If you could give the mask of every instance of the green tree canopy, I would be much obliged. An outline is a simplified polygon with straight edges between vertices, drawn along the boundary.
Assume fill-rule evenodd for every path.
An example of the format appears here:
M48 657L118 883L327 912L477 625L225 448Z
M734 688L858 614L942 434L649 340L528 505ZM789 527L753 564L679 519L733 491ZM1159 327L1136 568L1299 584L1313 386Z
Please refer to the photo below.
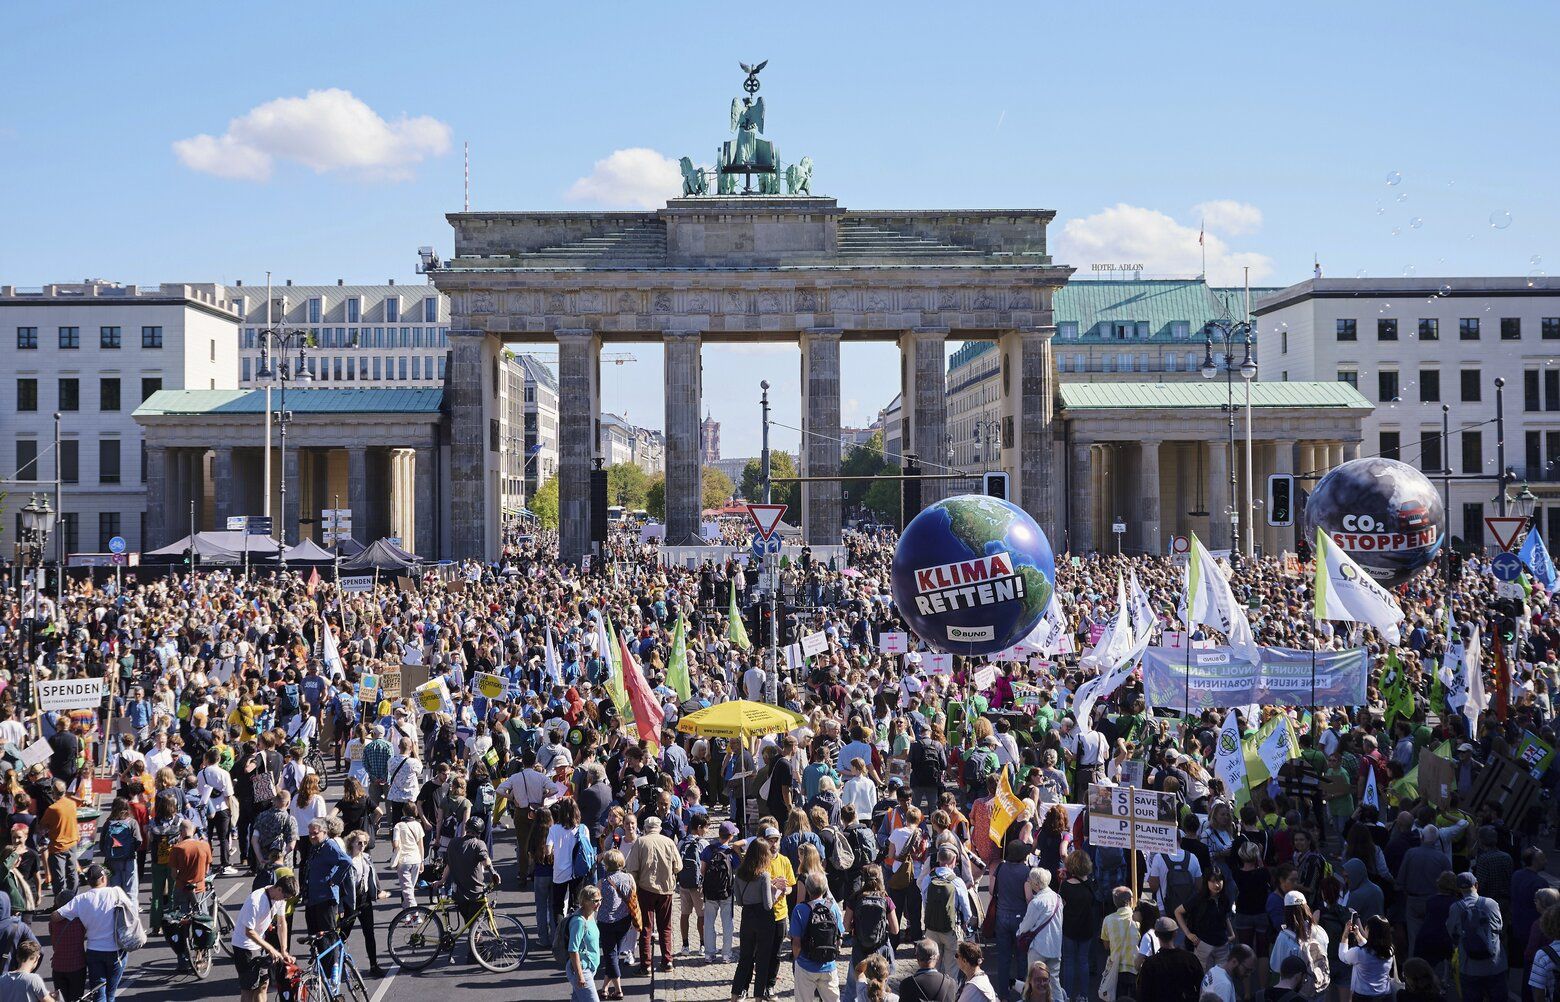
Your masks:
M556 530L559 526L559 492L558 477L554 475L546 480L529 500L528 506L532 512L536 514L543 529Z
M761 463L757 457L748 462L742 474L741 493L748 501L763 501ZM799 506L800 485L793 483L772 485L772 502L787 504L793 523ZM775 449L771 454L771 476L775 478L792 477L797 476L795 466L789 454Z
M663 473L652 478L646 490L645 508L653 520L664 522L665 518L665 478Z
M646 495L651 477L637 465L630 463L618 463L606 468L608 504L621 506L629 511L646 508Z
M713 467L705 467L703 471L702 484L702 507L707 508L717 508L723 506L735 493L735 488L730 478L718 469Z

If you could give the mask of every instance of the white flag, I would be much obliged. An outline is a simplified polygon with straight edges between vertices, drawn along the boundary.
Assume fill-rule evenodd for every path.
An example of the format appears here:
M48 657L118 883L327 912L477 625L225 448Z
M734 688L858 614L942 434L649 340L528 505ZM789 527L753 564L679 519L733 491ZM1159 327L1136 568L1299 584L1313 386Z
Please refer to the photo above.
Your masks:
M1449 644L1439 674L1446 691L1447 704L1453 711L1462 713L1468 720L1470 736L1477 738L1479 717L1489 704L1483 687L1482 676L1480 639L1477 627L1472 631L1466 646L1461 642L1454 618L1449 614Z
M1361 805L1372 806L1379 812L1381 807L1376 777L1376 769L1371 767L1367 769L1367 777Z
M322 620L323 633L322 638L322 659L327 667L332 678L344 675L344 665L334 633L329 624Z
M1132 613L1128 606L1126 589L1123 579L1118 574L1117 606L1115 615L1097 644L1080 659L1084 665L1093 664L1103 671L1107 671L1121 660L1132 648L1135 640L1131 619Z
M988 656L988 662L1023 660L1026 655L1036 653L1048 656L1069 653L1073 650L1071 632L1065 616L1062 612L1054 591L1042 617L1030 633L1009 648Z
M1146 633L1134 640L1131 647L1112 665L1100 674L1081 685L1073 695L1073 708L1080 730L1088 731L1093 707L1098 700L1107 697L1123 684L1132 673L1150 642L1150 635Z
M1194 533L1190 537L1190 552L1187 566L1181 618L1189 634L1197 624L1210 625L1226 635L1235 654L1243 660L1254 663L1260 661L1260 649L1255 640L1245 614L1236 601L1228 580L1216 561Z
M1159 619L1153 610L1151 602L1141 586L1134 567L1130 573L1130 583L1129 604L1131 609L1133 631L1139 636L1150 633L1159 626Z
M1295 756L1296 741L1291 732L1292 722L1287 713L1282 715L1280 722L1258 746L1257 753L1271 775L1276 777L1285 763Z
M1399 625L1406 617L1391 593L1357 565L1328 535L1324 529L1318 526L1316 536L1316 563L1314 585L1316 620L1342 620L1367 624L1375 628L1389 645L1396 646L1401 642Z
M1226 791L1231 795L1245 787L1247 774L1237 710L1229 709L1217 739L1215 759L1215 775L1225 783Z
M553 643L551 626L544 627L545 631L544 664L547 675L553 684L560 685L564 684L564 679L560 661Z

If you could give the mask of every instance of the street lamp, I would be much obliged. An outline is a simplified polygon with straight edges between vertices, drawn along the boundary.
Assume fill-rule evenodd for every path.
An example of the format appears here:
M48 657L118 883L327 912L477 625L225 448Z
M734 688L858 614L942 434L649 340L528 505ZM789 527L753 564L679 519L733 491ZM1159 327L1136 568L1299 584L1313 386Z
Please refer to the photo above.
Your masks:
M28 503L20 511L22 543L27 561L32 568L31 613L26 618L27 628L25 640L25 660L30 669L32 663L32 647L36 620L38 619L43 590L41 570L46 542L55 525L56 512L50 505L48 497L33 494ZM31 684L30 673L23 673L23 677ZM57 572L63 574L63 566Z
M1508 497L1508 505L1513 514L1526 520L1532 516L1538 497L1531 490L1528 484L1524 482L1521 492L1514 497Z
M974 422L973 438L974 446L973 461L978 463L982 461L981 446L983 441L993 447L994 458L1000 458L1001 441L1000 436L1000 422L995 418L977 417Z
M1231 553L1241 553L1239 505L1237 501L1236 427L1233 397L1233 378L1237 372L1245 385L1249 406L1250 381L1257 375L1257 366L1252 357L1254 327L1248 322L1239 322L1227 317L1209 322L1204 326L1205 356L1201 371L1204 378L1213 379L1222 368L1226 376L1227 399L1224 409L1227 415L1228 439L1228 464L1230 485L1229 510L1231 525ZM1233 358L1233 348L1239 338L1244 348L1244 359L1237 365ZM1221 361L1216 364L1213 355L1216 334L1224 345ZM1251 429L1248 408L1247 445L1248 460L1251 447ZM1248 540L1247 553L1251 554L1253 540ZM1248 468L1248 497L1250 486L1250 472ZM1250 503L1246 517L1251 520Z
M293 381L308 383L312 379L306 364L305 348L311 345L312 339L309 331L296 328L270 328L261 332L264 336L260 365L256 373L257 380L268 381L275 379L280 382L281 394L279 418L281 471L280 489L282 532L280 561L283 574L287 571L286 551L288 530L286 501L287 487L286 460L287 430L292 417L286 406L286 393L288 384ZM272 367L273 344L278 347L279 364ZM296 347L296 360L289 365L289 357ZM269 407L266 418L269 422Z

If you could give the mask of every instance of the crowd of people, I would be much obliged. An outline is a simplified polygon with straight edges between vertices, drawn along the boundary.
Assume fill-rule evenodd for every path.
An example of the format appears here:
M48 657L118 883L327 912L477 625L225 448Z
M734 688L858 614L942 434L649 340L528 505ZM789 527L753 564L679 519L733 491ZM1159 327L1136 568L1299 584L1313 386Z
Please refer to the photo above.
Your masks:
M729 997L774 1000L786 963L796 999L857 1002L1228 1002L1553 998L1560 975L1560 894L1547 875L1556 743L1552 700L1560 627L1539 590L1516 637L1483 661L1499 700L1474 721L1438 703L1434 674L1446 650L1448 613L1484 643L1503 643L1486 565L1470 559L1452 583L1425 573L1397 593L1409 620L1391 651L1372 630L1314 621L1307 577L1276 558L1237 561L1230 578L1262 645L1367 648L1373 680L1362 707L1261 707L1241 725L1254 734L1275 715L1289 716L1300 752L1266 783L1230 791L1213 774L1223 710L1188 715L1148 709L1133 677L1078 720L1072 694L1100 668L1080 653L1116 614L1117 576L1135 572L1164 626L1173 629L1185 570L1166 558L1095 555L1058 559L1056 594L1074 652L1001 663L983 685L974 659L931 671L925 658L883 653L881 633L902 630L888 590L893 534L849 535L843 553L828 562L804 550L780 575L799 633L824 633L827 650L799 664L732 628L729 602L752 595L758 574L737 561L678 569L624 535L584 570L556 561L550 538L515 538L499 560L341 594L330 580L219 569L63 585L60 602L11 584L0 623L0 806L9 816L0 922L0 1000L115 999L142 909L154 937L192 913L209 923L209 884L218 875L252 878L230 936L243 999L258 1002L307 942L344 936L383 975L375 903L426 904L437 883L469 918L498 879L532 893L532 962L562 965L576 1000L623 999L625 982L690 966L735 962ZM1087 787L1125 779L1175 798L1176 852L1135 853L1089 841ZM766 701L771 685L795 724L748 743L679 732L680 718L728 699ZM102 678L104 708L37 712L37 679ZM614 698L625 660L602 645L610 634L643 674L662 719L649 731ZM1530 797L1480 780L1535 747ZM401 673L445 682L437 710L384 681ZM1422 753L1446 754L1450 781L1432 789L1417 781ZM677 635L685 637L687 695L678 690ZM478 675L504 678L502 695L484 695ZM1402 671L1411 706L1381 676Z

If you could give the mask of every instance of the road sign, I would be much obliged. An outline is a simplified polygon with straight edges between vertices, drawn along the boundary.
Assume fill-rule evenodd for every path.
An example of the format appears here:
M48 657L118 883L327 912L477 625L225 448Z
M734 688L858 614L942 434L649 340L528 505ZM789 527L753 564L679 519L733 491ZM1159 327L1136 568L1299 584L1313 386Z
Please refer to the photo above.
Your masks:
M119 554L125 552L127 545L124 538L116 535L109 540L108 547L110 553Z
M1124 534L1126 530L1126 523L1122 521L1117 521L1112 523L1111 532L1118 535Z
M1189 551L1189 537L1182 535L1172 535L1169 540L1168 547L1170 555L1186 555Z
M248 516L228 516L226 520L226 529L229 531L244 531L247 527Z
M267 536L271 535L273 530L273 520L271 516L252 515L244 517L248 534Z
M1504 551L1511 551L1517 546L1527 519L1522 516L1485 516L1484 523Z
M755 557L761 558L768 554L778 554L781 550L781 540L777 537L765 537L757 533L751 538L750 549Z
M1126 787L1091 784L1088 791L1089 841L1091 845L1154 852L1170 853L1178 851L1180 846L1177 821L1179 806L1175 795Z
M748 512L755 525L760 536L764 540L769 540L787 509L787 504L773 504L751 503L747 505Z
M1519 579L1523 568L1520 559L1514 554L1510 552L1503 552L1496 555L1491 562L1491 572L1499 582L1513 582Z

